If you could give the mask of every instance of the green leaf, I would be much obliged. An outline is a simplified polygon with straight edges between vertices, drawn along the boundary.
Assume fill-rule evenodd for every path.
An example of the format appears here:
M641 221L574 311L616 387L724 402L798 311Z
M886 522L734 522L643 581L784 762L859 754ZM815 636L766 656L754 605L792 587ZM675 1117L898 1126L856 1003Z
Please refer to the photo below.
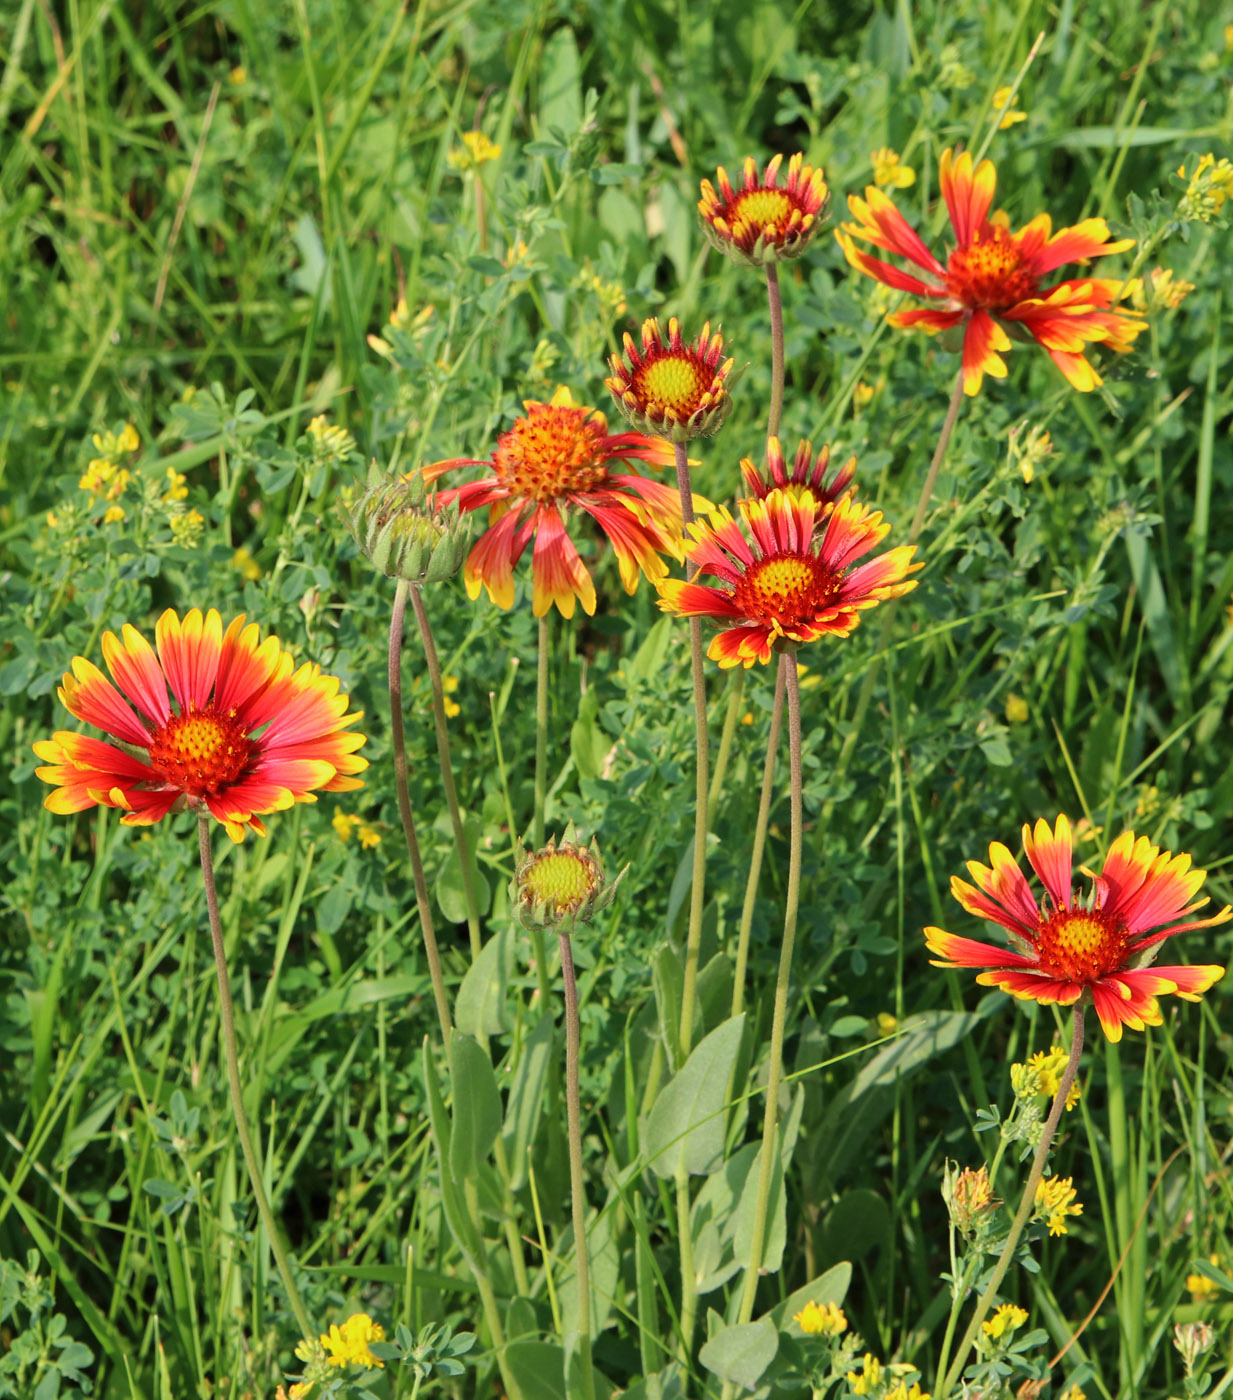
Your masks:
M719 1378L752 1389L776 1356L779 1344L779 1332L769 1318L764 1317L755 1322L724 1327L701 1348L699 1358L704 1366Z
M579 704L578 715L571 728L571 752L580 777L593 780L599 776L612 745L611 739L600 727L597 721L598 701L598 689L593 687L583 695Z
M513 972L513 937L508 925L487 942L467 971L459 988L455 1009L456 1028L467 1036L490 1036L511 1031L512 1022L507 991Z
M727 1099L731 1071L738 1053L745 1015L729 1018L700 1042L679 1073L659 1092L649 1117L645 1142L648 1164L660 1177L673 1178L679 1167L692 1174L707 1174L714 1170L723 1153L725 1118L723 1110Z
M554 128L567 135L574 133L581 123L583 108L581 84L581 63L575 36L569 28L563 27L555 32L545 44L541 67L542 85L539 115L541 132Z
M475 1227L458 1194L456 1181L449 1168L452 1146L452 1134L428 1040L425 1036L422 1052L423 1071L429 1106L429 1117L436 1149L442 1205L446 1220L455 1241L464 1256L472 1260L478 1257L479 1238Z
M456 1181L477 1176L481 1162L485 1161L501 1125L502 1115L500 1095L489 1054L474 1039L456 1031L450 1037L449 1053L452 1094L451 1141L448 1154L449 1170Z
M510 1185L513 1190L521 1189L527 1177L527 1150L534 1140L540 1121L544 1087L554 1042L554 1019L551 1013L545 1013L522 1045L513 1073L513 1081L509 1092L503 1131L510 1168Z
M663 945L655 952L652 963L652 978L661 1039L665 1047L670 1068L675 1071L679 1064L679 1025L684 973L678 954L670 945Z
M456 848L452 848L435 881L434 894L445 918L453 923L464 923L467 917L461 858ZM491 888L479 868L473 868L474 889L478 913L482 916L488 913L491 906ZM482 837L482 824L474 819L464 819L464 830L469 850L474 854Z

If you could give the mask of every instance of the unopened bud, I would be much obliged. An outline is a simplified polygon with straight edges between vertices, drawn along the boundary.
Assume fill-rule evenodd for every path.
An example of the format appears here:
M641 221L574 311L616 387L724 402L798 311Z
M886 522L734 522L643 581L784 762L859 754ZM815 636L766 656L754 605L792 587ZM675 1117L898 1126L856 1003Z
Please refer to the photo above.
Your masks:
M543 849L522 855L510 889L511 899L521 922L527 927L570 927L587 922L611 903L624 870L610 883L606 883L597 845L593 839L589 847L576 844L572 822L559 845L552 838Z
M418 472L391 478L383 475L373 463L367 487L350 512L349 524L360 550L378 570L390 577L417 584L436 583L455 575L464 562L470 542L470 525L455 503L441 508Z

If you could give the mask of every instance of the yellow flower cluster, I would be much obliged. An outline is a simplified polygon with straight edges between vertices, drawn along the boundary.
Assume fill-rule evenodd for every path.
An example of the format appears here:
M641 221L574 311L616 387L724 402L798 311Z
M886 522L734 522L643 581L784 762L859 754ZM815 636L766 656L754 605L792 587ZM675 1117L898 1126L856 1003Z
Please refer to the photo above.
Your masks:
M889 147L882 147L872 152L870 158L873 169L874 182L878 187L907 188L916 182L916 172L910 167L902 164L899 154Z
M164 502L170 504L180 502L186 499L188 494L187 480L185 475L171 467L167 467L166 476L168 484L162 498Z
M848 1323L845 1314L834 1304L829 1302L823 1305L810 1301L792 1319L805 1335L834 1337L840 1335L847 1330Z
M482 131L467 131L462 134L462 146L454 148L449 154L448 161L452 168L461 171L473 170L484 163L497 160L502 152L502 147L489 139Z
M1218 1284L1208 1276L1196 1272L1188 1275L1186 1279L1186 1287L1195 1303L1203 1303L1208 1301L1220 1291ZM1220 1259L1218 1254L1213 1253L1207 1258L1211 1265L1218 1268L1220 1264Z
M385 1364L370 1351L370 1343L385 1341L385 1330L365 1313L352 1315L340 1328L337 1324L332 1325L328 1334L322 1334L320 1340L330 1364L337 1367L356 1365L372 1368L383 1368Z
M1012 1304L1003 1304L982 1325L982 1330L986 1336L995 1341L1015 1331L1026 1322L1028 1315L1024 1309Z
M97 499L102 498L109 502L102 518L105 524L119 523L126 518L126 511L117 502L132 480L131 472L113 460L136 452L140 446L140 438L134 426L129 422L118 434L110 431L93 434L92 441L98 456L90 460L78 483L79 489L90 493L89 507L93 507Z
M1008 449L1011 465L1020 471L1025 485L1030 485L1034 478L1037 468L1054 453L1051 437L1048 431L1042 427L1028 425L1026 421L1011 430L1008 436Z
M263 571L247 547L241 546L235 550L230 563L246 581L254 582L261 578Z
M1191 219L1206 223L1211 221L1222 209L1227 200L1233 196L1233 166L1227 158L1216 159L1213 154L1208 153L1200 157L1193 171L1188 174L1185 161L1178 169L1178 176L1187 181L1187 188L1178 204L1178 212L1185 219Z
M1041 1180L1036 1188L1034 1220L1047 1221L1049 1234L1056 1236L1068 1233L1066 1222L1068 1217L1081 1215L1083 1205L1075 1200L1076 1194L1071 1177L1063 1178L1049 1177Z
M1172 271L1161 267L1155 267L1146 280L1137 276L1128 280L1123 291L1123 297L1129 299L1135 311L1149 314L1168 309L1176 309L1194 289L1195 285L1173 275Z
M1027 1064L1017 1063L1011 1065L1011 1083L1017 1098L1031 1098L1042 1095L1052 1099L1059 1090L1067 1059L1067 1053L1056 1045L1045 1051L1037 1052L1031 1056ZM1070 1112L1081 1099L1081 1089L1077 1082L1071 1086L1067 1096L1066 1109Z
M205 524L204 518L195 508L172 516L169 521L173 542L177 545L190 548L195 546L201 538Z
M996 112L1006 107L1002 114L999 123L999 130L1005 130L1020 122L1026 120L1026 113L1015 109L1007 104L1011 102L1012 90L1011 86L1003 86L996 90L993 97L993 106Z
M871 1353L866 1353L863 1359L861 1372L849 1371L846 1379L853 1394L860 1395L872 1394L879 1387L882 1375L882 1363Z
M317 457L322 459L331 458L337 459L351 456L358 451L354 437L345 429L329 423L325 415L318 415L310 421L307 431Z
M362 849L371 849L381 844L382 837L376 829L357 815L344 813L339 809L332 818L332 825L340 840L344 843L349 842L354 833Z

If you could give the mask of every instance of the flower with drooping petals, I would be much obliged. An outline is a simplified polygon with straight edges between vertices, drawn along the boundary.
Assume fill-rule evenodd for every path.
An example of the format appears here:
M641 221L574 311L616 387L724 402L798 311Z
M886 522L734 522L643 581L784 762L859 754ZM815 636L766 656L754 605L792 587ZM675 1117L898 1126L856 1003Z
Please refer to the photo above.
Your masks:
M54 813L70 814L96 805L123 809L122 824L150 826L173 811L207 809L238 843L248 830L265 835L260 815L316 800L315 791L346 791L364 785L353 776L368 766L357 753L366 737L348 730L363 714L348 714L348 696L339 694L340 682L307 663L297 668L276 637L261 640L258 627L237 616L224 631L218 611L190 610L183 619L168 608L156 624L156 651L136 628L125 624L121 639L107 631L101 647L114 684L86 658L76 657L58 695L73 716L104 731L120 746L72 732L59 732L33 746L46 765L35 772L54 787L43 804Z
M825 480L830 460L830 448L824 445L814 459L811 441L800 439L790 474L787 469L779 437L768 438L765 476L748 457L741 460L740 466L745 483L751 497L763 499L774 490L784 490L797 497L806 490L824 507L832 506L850 485L856 473L857 459L853 455L837 471L830 481Z
M1156 997L1170 992L1195 1001L1225 973L1221 966L1150 966L1164 940L1180 933L1221 924L1233 917L1228 905L1206 920L1186 918L1209 901L1194 899L1207 874L1191 868L1190 855L1174 855L1127 831L1114 842L1088 894L1076 897L1073 886L1071 827L1063 814L1052 830L1044 819L1021 832L1026 856L1047 894L1038 900L1008 847L996 841L990 845L990 867L968 862L974 886L952 876L952 892L965 911L1003 926L1015 947L1007 950L930 927L924 933L936 966L983 968L976 981L1043 1004L1071 1005L1085 997L1092 1003L1108 1039L1119 1041L1125 1025L1137 1030L1163 1022Z
M554 604L565 617L572 617L577 599L589 616L596 608L594 583L565 527L570 512L589 514L614 548L626 592L635 592L640 572L653 582L668 574L662 553L681 558L681 510L677 488L634 474L614 474L610 464L634 459L660 468L674 461L669 444L637 433L608 434L606 417L598 410L576 404L568 388L561 387L547 404L525 400L526 415L500 436L491 460L455 459L424 468L426 480L464 466L486 466L490 471L475 481L439 493L443 507L455 502L463 513L489 507L489 527L472 547L463 572L468 595L476 599L483 587L495 605L508 610L514 601L513 569L532 540L533 613L542 618Z
M1092 218L1053 234L1050 216L1041 213L1015 234L1002 210L989 215L996 186L995 168L987 158L974 170L968 151L955 158L948 148L940 161L940 184L957 245L944 263L937 259L883 191L868 185L864 199L849 195L849 207L856 221L835 232L850 264L889 287L925 298L934 304L893 313L889 320L898 327L919 327L930 333L961 330L964 393L976 395L986 373L1001 379L1008 373L1002 355L1016 338L1030 337L1044 348L1076 390L1090 391L1103 381L1083 354L1088 345L1104 345L1115 351L1126 352L1147 323L1114 306L1123 285L1120 279L1082 277L1043 287L1044 278L1063 265L1131 248L1134 239L1112 241L1104 218ZM926 274L923 279L856 248L857 238L912 262Z
M802 152L790 157L786 184L780 185L777 177L784 157L778 153L768 163L760 179L752 156L745 159L742 185L735 191L723 166L717 169L718 192L708 179L701 182L701 198L697 205L709 243L727 256L744 265L759 266L798 257L820 229L830 200L822 170L805 164Z
M696 343L685 345L677 319L670 318L666 345L657 318L645 320L641 329L641 350L627 332L624 336L625 359L615 355L609 359L613 375L604 382L614 395L623 414L635 428L680 442L717 432L731 409L729 383L734 360L723 360L723 337L718 330L713 336L707 321Z
M699 568L694 580L665 579L657 583L662 610L680 615L708 617L731 625L712 639L707 654L723 668L769 662L773 651L795 651L800 645L828 634L846 636L858 625L861 612L913 588L913 546L898 547L852 570L852 562L875 547L889 531L880 514L846 496L828 509L806 488L799 495L775 489L764 499L740 500L737 507L752 544L725 507L711 512L708 521L695 521L688 529L687 558ZM695 580L704 573L716 577L720 586L704 585Z

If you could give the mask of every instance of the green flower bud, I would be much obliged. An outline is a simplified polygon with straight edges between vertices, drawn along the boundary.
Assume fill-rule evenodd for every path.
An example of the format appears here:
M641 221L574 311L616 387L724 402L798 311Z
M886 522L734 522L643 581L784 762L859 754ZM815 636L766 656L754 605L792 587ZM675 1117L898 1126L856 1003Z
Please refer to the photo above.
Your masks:
M625 869L610 883L606 883L597 845L593 839L589 847L576 844L576 832L571 822L559 845L552 839L539 851L520 854L515 875L510 887L510 897L520 922L526 927L569 928L588 922L611 903Z
M368 485L349 514L349 526L362 553L386 576L418 584L434 583L452 577L463 565L470 543L470 521L461 515L456 502L441 509L418 471L403 476L387 477L372 463Z

